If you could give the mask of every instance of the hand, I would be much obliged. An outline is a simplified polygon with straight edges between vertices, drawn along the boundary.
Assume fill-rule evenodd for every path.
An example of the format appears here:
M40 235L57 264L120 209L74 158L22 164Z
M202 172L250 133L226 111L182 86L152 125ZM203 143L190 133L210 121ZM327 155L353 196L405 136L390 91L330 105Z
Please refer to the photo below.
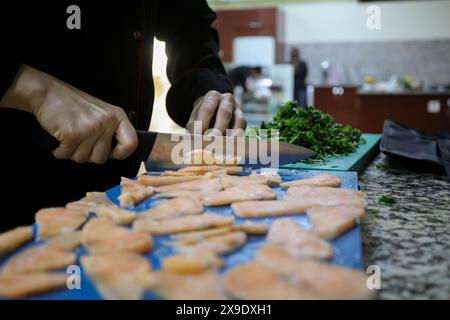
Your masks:
M60 146L52 152L56 159L69 159L79 163L88 163L103 164L110 157L121 161L131 155L137 146L137 134L122 108L104 102L49 75L27 66L23 66L19 72L13 85L4 96L1 101L1 106L19 106L19 108L33 113L42 127L60 141ZM114 134L118 143L112 151L112 139Z
M214 134L221 135L225 134L226 129L238 129L245 130L247 123L240 106L233 95L229 93L221 94L215 91L209 91L206 95L199 98L194 102L194 108L186 128L189 132L197 134L203 134L208 129L213 129L211 133ZM200 128L194 128L194 121L201 121L201 132L197 132Z

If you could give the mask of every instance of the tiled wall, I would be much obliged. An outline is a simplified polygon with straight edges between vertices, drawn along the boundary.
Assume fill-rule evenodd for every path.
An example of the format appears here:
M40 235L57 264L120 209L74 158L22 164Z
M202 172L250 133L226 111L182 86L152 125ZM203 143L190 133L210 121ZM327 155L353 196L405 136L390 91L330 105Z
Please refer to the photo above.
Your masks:
M331 64L330 81L350 84L360 84L363 76L370 75L380 80L387 80L393 73L399 77L411 75L422 81L426 86L436 83L450 83L450 40L432 40L430 41L376 42L334 43L307 43L295 45L289 44L285 46L284 55L285 61L289 61L289 54L292 47L297 46L301 49L303 59L308 63L309 69L308 83L315 84L321 84L320 62L327 59Z

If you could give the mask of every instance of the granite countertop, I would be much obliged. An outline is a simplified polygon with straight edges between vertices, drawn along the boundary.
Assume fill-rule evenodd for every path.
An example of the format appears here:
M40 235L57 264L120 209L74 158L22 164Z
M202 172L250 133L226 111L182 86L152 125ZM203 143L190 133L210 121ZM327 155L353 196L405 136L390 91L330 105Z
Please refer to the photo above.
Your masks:
M381 289L378 293L378 299L450 299L450 182L441 174L429 172L417 172L400 165L392 166L387 164L387 158L381 153L360 176L360 188L368 194L368 204L367 217L362 226L364 259L366 266L373 265L379 266L381 271ZM395 203L388 205L379 203L379 197L386 196L395 198Z

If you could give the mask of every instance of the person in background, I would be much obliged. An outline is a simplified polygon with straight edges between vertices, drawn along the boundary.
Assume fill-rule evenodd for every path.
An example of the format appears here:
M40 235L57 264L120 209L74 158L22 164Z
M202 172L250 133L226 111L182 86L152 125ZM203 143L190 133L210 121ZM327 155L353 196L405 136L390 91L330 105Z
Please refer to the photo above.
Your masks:
M305 82L308 72L307 66L306 62L301 59L301 54L300 49L294 48L291 52L291 62L294 67L294 100L298 101L298 106L304 108L307 106L306 81Z
M235 87L239 86L243 88L244 92L248 92L249 90L247 83L248 78L257 78L262 75L262 68L259 66L252 67L248 66L239 66L229 71L228 76L232 82L234 87Z

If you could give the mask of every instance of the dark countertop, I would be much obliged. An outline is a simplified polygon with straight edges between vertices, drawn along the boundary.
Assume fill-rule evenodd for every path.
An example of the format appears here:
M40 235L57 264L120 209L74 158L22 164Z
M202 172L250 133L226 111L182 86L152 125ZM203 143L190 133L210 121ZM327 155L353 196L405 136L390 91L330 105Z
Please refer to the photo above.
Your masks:
M410 90L412 91L399 91L389 92L373 91L369 91L359 90L357 91L358 95L369 96L448 96L450 95L450 91L434 91L430 90L418 91Z
M378 293L378 299L450 299L450 181L446 180L445 176L434 173L420 173L409 170L401 166L386 166L386 157L380 154L360 176L360 188L368 194L368 204L367 217L362 226L364 259L366 266L375 265L381 267L381 289ZM396 203L389 205L378 203L378 199L384 195L396 199Z

